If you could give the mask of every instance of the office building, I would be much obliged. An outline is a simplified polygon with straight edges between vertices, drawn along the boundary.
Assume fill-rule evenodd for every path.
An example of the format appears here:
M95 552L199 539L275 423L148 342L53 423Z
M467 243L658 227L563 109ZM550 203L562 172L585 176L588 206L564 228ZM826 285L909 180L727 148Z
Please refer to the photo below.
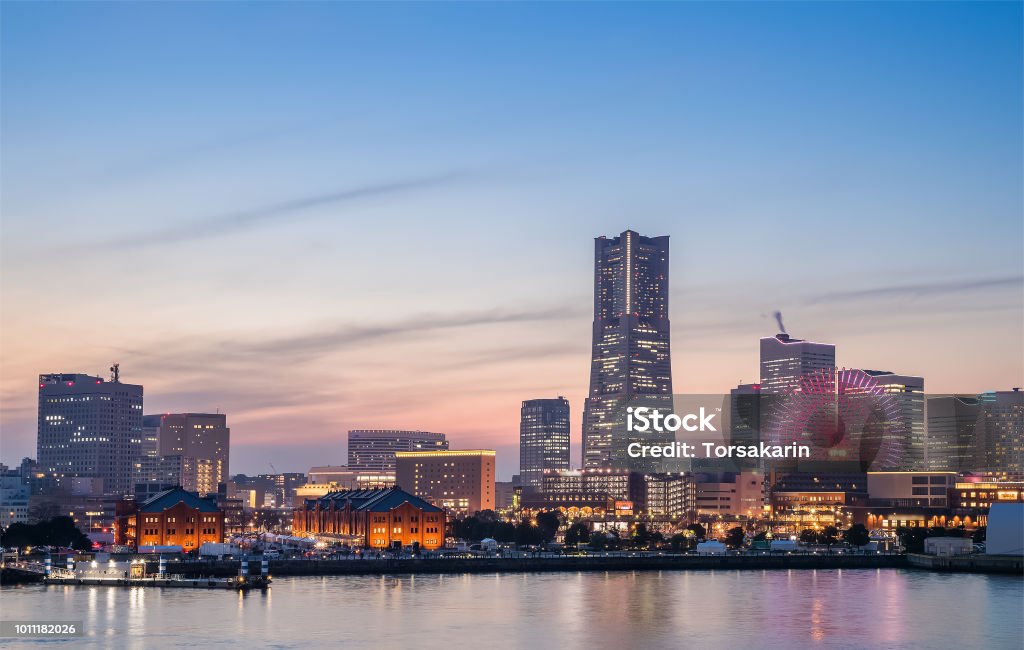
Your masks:
M481 510L495 510L495 452L491 450L452 450L448 451L418 451L396 452L396 485L405 490L453 513L470 515Z
M765 395L778 394L785 394L799 386L801 378L822 370L835 368L835 346L831 344L814 342L791 338L786 332L760 339L760 392Z
M521 484L525 487L537 490L541 489L544 470L570 469L570 428L569 405L567 400L560 396L555 399L535 399L522 402L520 429L520 470Z
M146 415L143 420L143 442L139 459L136 464L138 474L136 484L159 484L167 481L203 496L216 493L219 484L229 478L230 434L225 414L191 413L172 413L159 415ZM173 467L178 467L178 476L173 476Z
M975 434L981 412L980 404L976 395L943 395L927 397L926 405L925 469L929 471L943 471L964 472L982 468L984 463Z
M667 236L645 237L628 230L614 238L599 237L595 240L594 313L589 393L585 403L583 423L583 463L585 468L629 468L640 471L658 471L664 468L659 459L631 459L626 451L630 442L640 440L639 434L631 434L626 427L626 408L644 406L668 412L672 407L669 304L669 240ZM648 433L642 441L648 444L667 444L674 441L674 434Z
M984 393L979 396L980 410L979 418L975 433L979 447L979 455L983 456L983 465L977 469L986 471L1024 473L1024 394L1018 387L1010 391L996 391Z
M37 457L39 467L46 483L45 490L68 491L70 482L78 478L92 479L93 490L110 494L127 494L132 491L134 463L141 447L143 396L143 386L121 383L116 371L111 381L85 374L65 373L39 375Z
M924 378L885 371L866 370L864 372L877 381L877 389L890 396L896 402L898 418L880 423L883 428L881 435L892 439L884 443L891 445L894 452L885 456L886 462L881 463L877 469L885 471L919 471L927 469L926 452Z
M382 474L396 472L395 452L426 451L443 451L448 449L448 443L443 433L419 431L372 429L349 430L347 452L349 469L360 472Z

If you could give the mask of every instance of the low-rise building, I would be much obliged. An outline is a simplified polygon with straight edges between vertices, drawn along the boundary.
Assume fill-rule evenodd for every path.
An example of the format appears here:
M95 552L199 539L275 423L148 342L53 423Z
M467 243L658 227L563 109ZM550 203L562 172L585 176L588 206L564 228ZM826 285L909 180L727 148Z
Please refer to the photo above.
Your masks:
M444 510L398 488L364 490L347 490L329 493L319 498L308 500L293 512L292 536L321 536L364 547L381 549L395 545L410 546L416 544L425 549L438 549L444 544L446 519Z
M202 498L177 486L157 495L142 503L132 500L123 500L117 504L115 523L115 544L138 547L143 546L179 546L186 551L197 550L204 542L219 543L224 540L224 513L217 507L213 498Z

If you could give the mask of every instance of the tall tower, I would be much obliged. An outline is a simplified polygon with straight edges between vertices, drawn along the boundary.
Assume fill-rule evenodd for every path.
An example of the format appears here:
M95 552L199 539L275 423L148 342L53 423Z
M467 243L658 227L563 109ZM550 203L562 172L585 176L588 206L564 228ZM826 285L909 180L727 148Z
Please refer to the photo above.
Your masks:
M554 399L536 399L523 401L521 409L520 440L520 470L521 484L525 487L540 489L543 483L544 470L570 470L570 414L568 401L561 396Z
M133 468L141 447L142 429L143 386L120 382L116 373L113 381L78 373L53 373L39 375L37 458L40 469L46 474L46 486L64 491L79 490L86 492L112 494L130 494L132 490Z
M595 262L593 343L589 395L585 402L583 428L583 463L586 468L630 467L634 464L625 453L631 436L626 428L626 406L645 405L668 412L672 406L669 306L669 240L667 236L645 237L628 230L614 238L598 237L595 241ZM645 441L654 444L654 434L647 434ZM670 433L667 440L675 440Z

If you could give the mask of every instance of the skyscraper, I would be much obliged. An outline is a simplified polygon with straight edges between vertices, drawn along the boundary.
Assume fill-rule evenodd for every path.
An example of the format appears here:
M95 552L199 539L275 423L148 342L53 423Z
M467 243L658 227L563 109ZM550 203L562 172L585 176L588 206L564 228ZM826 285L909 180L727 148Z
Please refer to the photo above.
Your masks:
M812 342L792 338L784 332L774 336L760 339L760 390L762 394L784 394L791 388L799 385L800 378L818 371L835 367L835 348L833 344Z
M1024 472L1024 394L1018 387L1010 391L995 391L982 393L979 398L981 409L976 430L980 455L984 460L984 466L979 468L988 471L1019 473Z
M523 401L521 409L520 440L520 468L521 484L526 487L539 489L542 485L543 472L547 469L570 469L570 431L569 402L561 396L555 399L538 399Z
M93 479L94 490L109 494L127 494L132 491L133 467L141 445L143 386L119 382L117 375L109 382L99 377L74 373L55 373L39 375L37 455L40 470L45 473L46 483L51 489L70 490L75 479Z
M401 451L442 451L448 449L448 442L443 433L400 430L349 430L348 435L348 468L359 472L388 473L393 474L396 468L395 453Z
M903 375L885 371L865 370L864 372L875 379L882 390L886 393L891 394L898 404L900 418L899 422L887 422L883 423L886 428L882 435L900 436L899 440L895 441L899 462L897 466L877 468L883 471L923 471L927 469L926 456L924 377Z
M927 397L926 412L925 470L930 471L947 471L966 472L982 469L984 464L975 434L981 410L978 398L974 395L944 395Z
M594 314L589 395L585 402L583 428L583 461L586 468L631 467L643 470L625 453L631 436L626 427L626 406L645 405L668 412L672 406L669 305L669 240L667 236L645 237L628 230L614 238L598 237L595 241ZM649 434L644 441L653 444L660 442L656 435ZM672 442L675 436L661 436Z
M137 464L138 470L136 485L147 483L165 485L171 481L189 491L204 495L216 493L219 485L229 478L230 430L226 425L226 414L190 413L146 415L143 420L143 437L142 453Z

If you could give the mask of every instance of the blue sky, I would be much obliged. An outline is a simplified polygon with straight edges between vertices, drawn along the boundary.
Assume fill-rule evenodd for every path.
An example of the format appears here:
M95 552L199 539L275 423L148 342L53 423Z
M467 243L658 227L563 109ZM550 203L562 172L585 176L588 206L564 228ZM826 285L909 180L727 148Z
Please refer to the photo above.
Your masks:
M501 476L514 470L519 400L560 393L571 398L576 437L586 382L593 236L625 230L672 237L674 372L677 391L716 392L755 378L757 337L775 331L769 313L781 308L794 335L836 342L841 364L923 374L930 392L1002 389L1022 383L1022 15L1020 3L513 4L171 3L5 3L2 7L0 317L4 461L35 452L34 374L52 371L93 371L119 359L128 379L147 385L147 411L225 409L234 423L234 469L260 471L269 453L290 469L343 460L343 431L358 426L407 426L449 431L454 445L498 447Z

